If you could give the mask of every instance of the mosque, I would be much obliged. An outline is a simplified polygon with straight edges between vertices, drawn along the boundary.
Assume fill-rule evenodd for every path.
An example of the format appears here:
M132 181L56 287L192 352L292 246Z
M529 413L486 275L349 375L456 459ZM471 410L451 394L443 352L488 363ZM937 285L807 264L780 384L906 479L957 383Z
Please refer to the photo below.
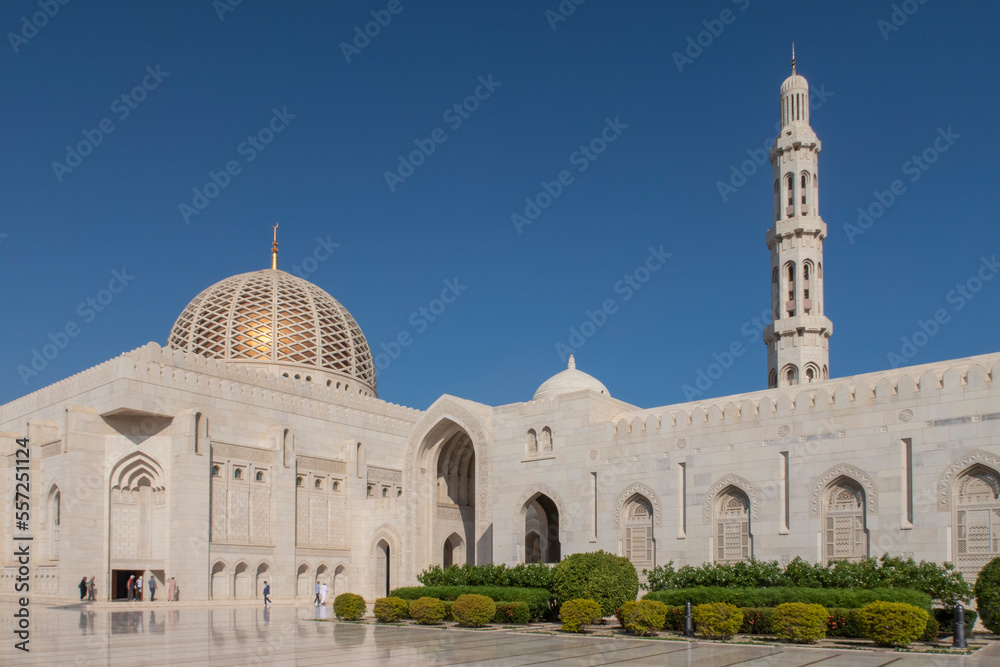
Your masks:
M82 575L95 575L100 599L120 598L131 574L177 579L182 600L258 599L267 579L274 599L311 598L315 580L326 581L335 595L349 590L373 600L434 564L556 562L566 554L602 549L628 557L639 571L673 560L676 565L801 557L814 563L887 554L954 563L971 579L1000 548L1000 353L830 380L828 343L834 330L824 311L823 243L828 231L819 211L818 157L822 146L809 124L809 87L794 64L780 89L781 129L769 153L773 171L773 224L768 232L772 322L763 332L768 362L767 390L646 409L617 400L601 382L570 363L521 402L495 407L444 394L424 411L380 400L372 353L359 324L336 299L307 281L278 269L276 241L270 268L230 277L205 289L181 312L164 344L150 343L0 407L0 444L3 452L0 596L15 596L17 537L32 536L31 597L71 599ZM27 437L30 452L31 522L27 532L14 519L18 440Z

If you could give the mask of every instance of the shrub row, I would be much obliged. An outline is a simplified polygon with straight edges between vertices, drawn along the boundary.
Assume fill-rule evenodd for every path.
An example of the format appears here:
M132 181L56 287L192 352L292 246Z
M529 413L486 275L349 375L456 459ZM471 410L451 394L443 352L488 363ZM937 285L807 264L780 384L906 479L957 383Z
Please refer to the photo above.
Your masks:
M931 609L931 597L926 593L904 589L877 589L865 590L773 587L769 588L742 588L701 587L695 588L648 592L643 598L662 602L669 606L679 606L689 601L696 605L714 602L725 602L742 607L772 607L789 602L801 602L809 604L819 604L825 607L858 608L875 601L904 602L927 610Z
M478 565L466 564L461 566L455 565L444 568L435 565L425 570L416 577L420 583L428 587L443 586L485 586L553 589L553 566L543 563L519 564L511 568L504 564L492 564Z
M754 588L777 587L832 588L903 588L921 591L945 606L953 607L958 602L967 602L972 596L972 588L951 563L940 564L884 555L879 559L864 559L858 562L839 561L826 565L809 563L798 557L784 567L776 561L752 561L733 563L707 563L700 566L687 565L675 570L672 561L647 571L648 583L644 586L647 590L654 591L700 587L737 587Z
M531 620L538 620L544 618L550 607L551 595L546 589L506 587L478 586L429 586L427 587L406 587L393 590L390 595L409 600L425 597L437 598L443 601L455 601L459 596L467 594L476 594L488 597L492 600L499 600L511 603L520 601L528 606Z

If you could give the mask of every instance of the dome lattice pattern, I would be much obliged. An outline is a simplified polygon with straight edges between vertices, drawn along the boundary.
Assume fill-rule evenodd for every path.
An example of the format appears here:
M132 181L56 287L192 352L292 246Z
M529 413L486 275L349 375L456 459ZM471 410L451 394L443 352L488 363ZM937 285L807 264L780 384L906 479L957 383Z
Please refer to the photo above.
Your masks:
M305 280L279 270L269 269L232 276L207 288L192 300L176 320L168 339L169 346L207 357L266 365L292 366L320 370L360 381L374 394L376 385L375 369L368 344L357 322L341 304L326 292Z

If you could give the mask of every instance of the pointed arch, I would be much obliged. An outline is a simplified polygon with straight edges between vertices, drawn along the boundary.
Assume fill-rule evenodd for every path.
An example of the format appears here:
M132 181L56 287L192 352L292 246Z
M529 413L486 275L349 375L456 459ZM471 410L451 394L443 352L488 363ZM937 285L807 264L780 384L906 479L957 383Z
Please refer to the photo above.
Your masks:
M1000 469L983 463L973 463L956 477L954 484L954 510L952 514L952 524L955 537L954 544L954 562L967 581L975 581L982 568L993 559L1000 556Z
M753 485L743 477L733 474L727 474L715 482L705 495L703 502L703 519L706 524L711 523L717 496L727 487L731 486L743 491L746 495L750 505L749 509L751 518L755 521L759 520L759 506L758 493Z
M562 500L555 491L543 484L535 484L529 491L522 495L517 505L517 515L515 519L515 544L520 533L524 538L524 547L520 555L521 563L544 562L554 563L560 561L563 528L560 523L565 514Z
M939 479L937 492L938 498L938 511L951 511L953 504L953 491L958 475L977 463L983 464L995 470L1000 470L1000 456L981 449L975 449L954 460L942 473Z
M840 475L831 481L824 490L822 530L824 535L824 563L828 564L837 560L856 561L869 556L869 537L867 525L867 497L860 483L848 476Z
M731 483L719 492L715 501L715 554L716 562L737 562L750 560L753 556L753 538L751 529L750 500L746 492Z
M615 504L614 515L614 526L619 527L622 522L622 510L626 503L634 496L639 495L644 496L646 500L650 503L653 515L651 520L657 525L662 525L662 513L660 500L656 492L644 484L638 483L634 483L625 488L617 499Z
M878 513L878 492L874 480L863 470L849 464L839 464L832 467L818 477L813 486L810 497L810 514L814 517L820 516L822 504L825 492L832 481L839 477L845 477L854 480L865 492L867 513L876 517Z

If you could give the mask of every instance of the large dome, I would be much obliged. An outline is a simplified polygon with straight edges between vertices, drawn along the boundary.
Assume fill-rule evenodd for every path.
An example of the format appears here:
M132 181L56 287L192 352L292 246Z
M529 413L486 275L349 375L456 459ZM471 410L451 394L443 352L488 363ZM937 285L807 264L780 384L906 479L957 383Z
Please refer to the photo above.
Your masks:
M367 395L376 395L376 376L369 345L356 321L340 303L326 292L307 281L277 269L268 269L233 276L208 287L192 300L176 320L168 339L169 346L203 356L265 368L283 376L316 382Z
M603 395L610 396L609 392L603 383L587 373L577 370L574 355L569 355L567 369L560 372L545 381L536 391L532 400L550 398L583 390L589 390Z

